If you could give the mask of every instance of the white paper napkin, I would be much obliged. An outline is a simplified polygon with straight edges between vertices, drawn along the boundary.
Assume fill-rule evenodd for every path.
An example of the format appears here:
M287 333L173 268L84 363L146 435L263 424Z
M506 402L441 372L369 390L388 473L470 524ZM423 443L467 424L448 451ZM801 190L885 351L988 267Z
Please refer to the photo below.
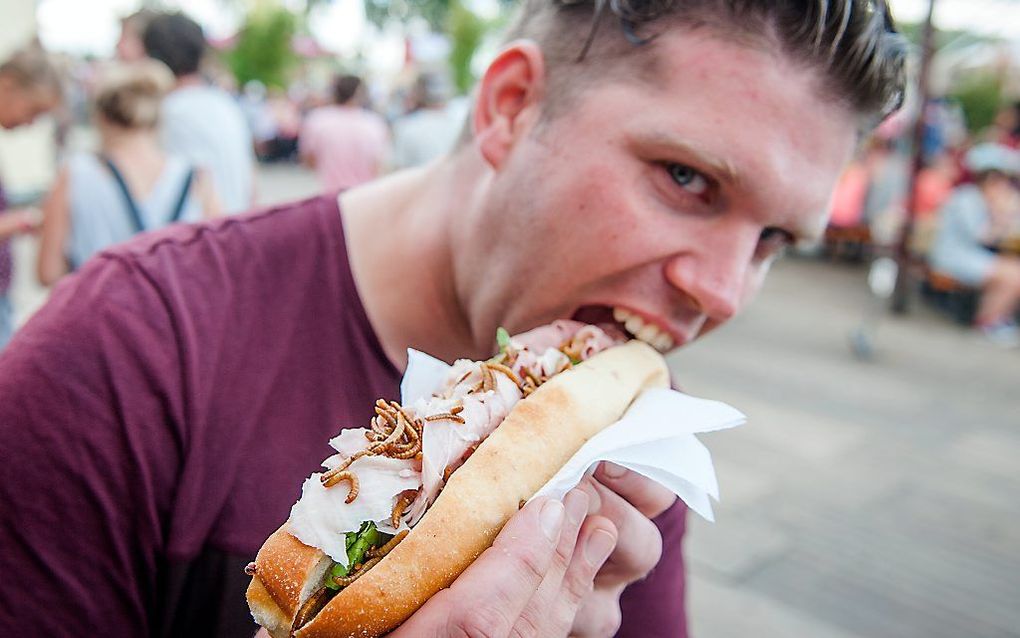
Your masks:
M561 497L578 484L582 477L600 461L610 461L653 479L671 490L693 510L709 520L714 520L709 496L719 501L719 490L710 452L693 434L736 427L747 421L744 415L730 406L720 402L696 398L671 389L657 388L643 391L631 405L621 419L588 441L535 496ZM401 397L403 405L411 405L419 398L428 397L439 387L450 366L424 353L408 349L408 366L401 384Z

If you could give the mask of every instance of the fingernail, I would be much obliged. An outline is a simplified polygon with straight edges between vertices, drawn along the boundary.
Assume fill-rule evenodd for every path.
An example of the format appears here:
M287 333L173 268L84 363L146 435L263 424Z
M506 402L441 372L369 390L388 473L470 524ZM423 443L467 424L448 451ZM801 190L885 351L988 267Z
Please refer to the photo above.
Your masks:
M584 555L589 564L597 568L603 564L615 546L616 540L610 533L604 530L596 530L589 539L584 549Z
M549 540L554 542L558 540L564 517L564 506L559 500L551 499L543 505L540 514L540 522L543 532Z
M587 493L578 489L574 489L569 492L564 500L567 519L572 525L577 525L587 515L589 500Z
M603 462L602 467L602 473L606 478L613 479L618 479L624 476L628 469L610 462Z

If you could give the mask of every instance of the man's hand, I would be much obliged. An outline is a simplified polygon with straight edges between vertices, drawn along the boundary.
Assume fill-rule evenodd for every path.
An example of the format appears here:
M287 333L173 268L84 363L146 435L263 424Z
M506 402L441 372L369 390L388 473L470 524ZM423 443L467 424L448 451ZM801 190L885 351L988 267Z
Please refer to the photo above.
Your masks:
M611 463L601 463L593 477L584 479L579 487L589 495L591 512L607 518L618 531L618 541L612 554L596 576L593 589L584 600L573 624L570 635L580 638L608 637L615 634L621 623L620 596L626 586L645 577L658 562L662 553L662 540L660 532L651 519L661 514L675 502L676 496L666 488L638 474Z
M42 219L42 215L39 209L32 207L9 210L0 216L0 241L18 234L33 232L38 229Z
M550 499L538 499L528 504L509 521L493 543L450 587L438 593L396 630L388 638L563 638L568 635L582 638L613 636L620 624L619 596L627 585L644 577L657 563L661 554L661 535L650 519L665 511L676 500L672 492L639 475L614 465L603 464L596 473L565 496L563 503Z
M562 501L540 499L528 504L509 521L494 542L449 588L437 594L389 637L394 638L444 637L463 638L561 638L567 636L581 605L592 591L596 574L616 547L617 529L608 518L597 515L589 516L590 498L584 490L574 489Z

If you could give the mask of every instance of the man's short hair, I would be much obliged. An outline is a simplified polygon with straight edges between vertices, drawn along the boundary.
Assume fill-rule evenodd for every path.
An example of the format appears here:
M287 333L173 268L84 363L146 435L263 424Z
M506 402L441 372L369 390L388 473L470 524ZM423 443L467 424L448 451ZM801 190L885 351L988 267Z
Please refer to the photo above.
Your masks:
M822 95L847 106L863 117L864 125L874 125L901 105L904 91L907 41L895 31L885 0L523 0L517 18L506 34L507 41L524 38L538 42L546 61L548 107L554 114L586 87L612 79L655 76L655 60L643 51L654 48L656 36L669 28L708 29L724 37L754 45L762 43L775 46L793 61L818 71Z
M345 74L336 77L333 84L333 99L336 104L345 104L352 100L357 94L362 85L362 79L355 75Z
M164 63L177 78L198 72L204 55L207 43L201 28L196 22L181 12L154 16L144 30L142 39L147 55Z
M53 96L58 99L62 97L63 85L61 73L51 57L47 53L37 42L16 51L0 64L0 74L13 80L20 88L37 91L42 91Z
M121 19L121 23L122 27L131 29L141 38L151 21L162 14L154 9L146 8L142 8L129 15L125 16Z

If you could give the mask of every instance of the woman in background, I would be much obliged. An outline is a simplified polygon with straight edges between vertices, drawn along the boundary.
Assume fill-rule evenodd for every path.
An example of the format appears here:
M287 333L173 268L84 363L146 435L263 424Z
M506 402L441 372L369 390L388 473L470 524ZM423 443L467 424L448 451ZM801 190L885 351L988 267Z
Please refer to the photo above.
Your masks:
M161 151L158 137L160 102L173 85L173 78L169 70L154 60L109 68L100 82L95 99L95 121L101 143L99 154L83 153L72 156L62 169L43 207L42 233L38 261L38 277L43 284L50 285L66 273L79 267L91 256L109 245L121 242L140 232L156 229L178 221L194 221L219 215L219 208L209 177L181 158Z
M995 253L992 247L1013 232L1020 212L1020 193L1014 181L1020 174L1020 153L1002 145L986 143L973 147L965 156L965 166L974 175L974 183L957 187L942 208L940 226L929 257L930 267L969 286L982 289L975 321L977 328L994 344L1009 347L1020 346L1020 331L1014 318L1020 307L1020 257Z
M38 117L59 105L62 91L58 72L42 49L37 46L31 46L13 54L0 65L0 128L9 129L30 124ZM38 211L31 209L8 209L4 190L0 184L0 350L4 347L13 332L13 309L8 296L12 275L12 260L8 240L15 235L35 229L38 224Z

